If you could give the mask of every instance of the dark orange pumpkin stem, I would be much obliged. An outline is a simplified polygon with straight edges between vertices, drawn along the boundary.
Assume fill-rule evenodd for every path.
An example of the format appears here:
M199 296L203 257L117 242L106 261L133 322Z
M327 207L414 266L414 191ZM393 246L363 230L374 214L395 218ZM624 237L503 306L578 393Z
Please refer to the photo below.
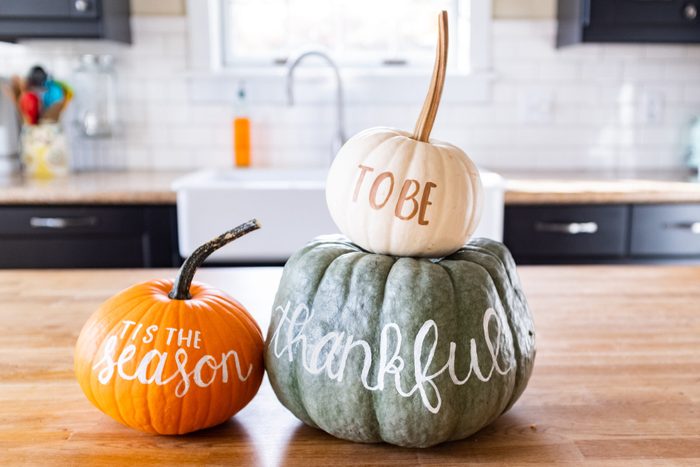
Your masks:
M181 267L174 281L173 287L168 295L170 299L179 300L186 300L191 298L190 292L190 288L195 272L212 253L227 244L261 227L260 223L257 219L253 219L228 231L198 247L185 261Z

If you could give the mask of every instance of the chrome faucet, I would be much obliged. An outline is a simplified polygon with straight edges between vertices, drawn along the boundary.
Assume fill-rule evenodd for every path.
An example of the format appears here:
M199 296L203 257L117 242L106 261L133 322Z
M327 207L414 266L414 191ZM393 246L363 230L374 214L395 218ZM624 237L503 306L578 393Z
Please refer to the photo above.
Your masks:
M290 106L294 105L293 85L294 83L294 71L303 59L310 56L316 56L322 58L332 69L335 76L336 84L336 98L337 126L335 134L332 141L331 150L331 162L346 140L344 128L344 103L342 82L338 66L329 55L324 52L317 50L307 50L299 53L290 58L287 62L286 89L287 95L287 104Z

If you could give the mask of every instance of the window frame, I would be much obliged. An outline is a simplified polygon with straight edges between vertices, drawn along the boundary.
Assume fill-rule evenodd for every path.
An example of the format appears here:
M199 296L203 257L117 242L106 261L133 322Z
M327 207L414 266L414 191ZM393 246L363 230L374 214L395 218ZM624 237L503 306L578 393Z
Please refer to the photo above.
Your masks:
M187 15L189 38L189 65L188 76L192 79L191 95L195 100L206 101L220 100L220 86L245 81L250 102L255 102L280 104L285 102L284 83L286 72L284 65L266 64L262 66L231 67L225 65L222 24L222 0L187 0ZM493 75L491 69L491 29L492 17L491 0L470 0L469 72L465 72L459 65L447 72L452 85L445 88L444 100L452 102L483 102L489 99ZM388 66L340 67L346 90L346 100L350 103L402 103L421 102L424 97L406 93L402 96L397 95L396 89L404 89L417 81L422 83L432 70L423 67L386 65ZM321 80L307 70L299 69L300 78L311 85L318 84ZM310 103L327 103L327 96L315 96L319 93L310 93ZM459 54L464 49L460 43ZM461 16L462 21L468 20Z

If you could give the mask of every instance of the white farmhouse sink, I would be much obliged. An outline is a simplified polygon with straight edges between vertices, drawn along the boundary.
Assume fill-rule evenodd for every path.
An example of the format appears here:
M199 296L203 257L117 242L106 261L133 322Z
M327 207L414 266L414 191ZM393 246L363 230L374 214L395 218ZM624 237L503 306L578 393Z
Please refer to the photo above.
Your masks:
M327 210L324 191L327 170L311 169L302 170L274 169L203 170L176 180L172 188L177 191L177 206L180 255L189 256L196 247L217 235L249 219L259 218L262 228L238 240L214 253L210 258L210 262L243 263L283 263L294 252L318 235L339 232ZM482 220L474 236L488 237L500 241L502 237L504 181L498 174L481 170L481 176L485 192L485 202Z

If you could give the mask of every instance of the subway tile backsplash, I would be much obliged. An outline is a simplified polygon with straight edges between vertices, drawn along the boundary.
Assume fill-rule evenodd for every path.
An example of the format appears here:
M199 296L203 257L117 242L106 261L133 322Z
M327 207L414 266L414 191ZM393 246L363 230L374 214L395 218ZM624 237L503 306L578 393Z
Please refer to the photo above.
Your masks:
M550 20L495 20L493 24L493 80L490 97L481 103L443 103L432 136L460 146L482 166L497 169L577 169L676 168L683 164L685 138L692 117L700 115L700 46L670 45L583 45L562 49L553 48L556 23ZM182 17L137 17L133 19L134 45L130 48L79 43L40 43L22 46L0 45L0 74L23 73L34 63L43 63L58 76L68 78L80 52L112 52L117 58L120 118L123 123L118 136L104 140L83 140L74 135L75 161L78 169L105 168L169 169L230 166L232 161L231 122L235 82L222 91L222 102L200 102L192 98L189 82L186 19ZM251 105L253 162L257 166L317 166L327 164L334 118L331 105L299 105L293 108L267 104ZM371 125L385 125L412 128L420 106L403 104L371 105L350 103L345 110L349 135Z

